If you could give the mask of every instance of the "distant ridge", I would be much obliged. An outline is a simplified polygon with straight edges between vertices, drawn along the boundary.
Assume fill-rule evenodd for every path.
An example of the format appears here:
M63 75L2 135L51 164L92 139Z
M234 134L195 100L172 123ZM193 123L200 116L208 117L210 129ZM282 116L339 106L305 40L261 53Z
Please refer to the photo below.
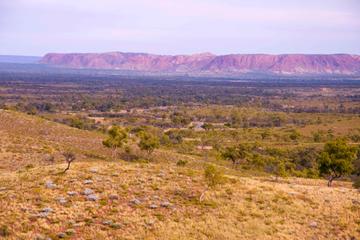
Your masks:
M179 73L196 73L219 74L230 74L237 75L247 73L262 73L288 75L322 75L327 74L356 75L360 74L360 55L340 54L283 54L279 55L261 54L246 54L214 55L210 53L203 53L191 55L159 55L143 53L108 52L110 53L72 53L68 54L54 53L47 54L41 59L40 63L73 68L119 69L120 70L129 70L150 72Z

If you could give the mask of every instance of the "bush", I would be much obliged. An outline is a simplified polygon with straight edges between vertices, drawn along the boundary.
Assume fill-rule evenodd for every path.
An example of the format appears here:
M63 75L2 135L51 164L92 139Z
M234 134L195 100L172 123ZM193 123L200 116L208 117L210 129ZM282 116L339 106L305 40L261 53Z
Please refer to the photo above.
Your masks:
M210 164L205 167L204 172L205 179L207 183L207 185L211 188L223 183L224 181L224 179L223 172L219 170L216 166Z
M9 228L5 225L4 225L0 227L0 237L8 237L10 234Z
M176 165L179 166L184 166L188 163L187 162L186 160L181 160L177 161Z

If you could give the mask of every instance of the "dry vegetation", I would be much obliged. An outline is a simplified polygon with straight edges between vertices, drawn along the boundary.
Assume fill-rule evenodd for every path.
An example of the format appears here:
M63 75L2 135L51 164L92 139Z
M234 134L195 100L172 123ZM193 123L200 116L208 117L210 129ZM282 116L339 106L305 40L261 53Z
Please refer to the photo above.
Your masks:
M47 121L40 118L3 110L0 114L0 160L2 169L0 173L0 235L10 239L56 239L60 238L73 239L360 239L360 195L348 182L337 182L333 188L326 187L326 181L294 178L281 179L277 182L270 176L256 177L240 177L237 171L221 166L216 166L226 172L222 183L212 188L208 188L204 176L203 166L205 162L201 156L179 154L165 148L155 152L153 163L111 161L111 152L100 144L104 137L101 133L80 130ZM68 149L74 151L79 157L65 175L60 173L66 167L59 153ZM49 162L45 157L52 154L56 157L54 162ZM176 163L180 160L185 160L189 163L180 167ZM87 188L93 191L84 194Z

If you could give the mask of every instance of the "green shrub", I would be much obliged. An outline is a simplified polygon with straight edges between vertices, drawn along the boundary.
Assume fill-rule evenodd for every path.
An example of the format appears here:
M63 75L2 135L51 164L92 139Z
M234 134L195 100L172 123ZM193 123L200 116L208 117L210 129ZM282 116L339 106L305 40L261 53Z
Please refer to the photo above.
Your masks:
M9 232L8 226L4 225L0 227L0 237L6 237L10 235L10 230Z
M177 161L176 165L179 166L185 166L188 162L185 160L180 160L178 161Z
M223 183L224 181L224 176L222 171L221 171L215 166L211 164L210 164L205 167L204 172L205 179L207 183L208 186L211 187L211 188Z

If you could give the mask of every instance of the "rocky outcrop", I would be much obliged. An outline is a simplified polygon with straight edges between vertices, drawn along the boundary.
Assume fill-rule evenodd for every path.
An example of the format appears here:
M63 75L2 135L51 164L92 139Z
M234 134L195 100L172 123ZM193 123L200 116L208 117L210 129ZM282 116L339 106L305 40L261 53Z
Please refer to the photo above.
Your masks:
M319 54L284 54L280 55L258 54L234 54L217 56L210 53L205 53L190 55L158 55L142 53L133 53L111 52L109 53L74 53L68 54L50 53L45 55L40 62L46 64L75 68L117 69L122 70L128 70L152 72L170 72L193 73L226 74L237 74L253 72L276 74L344 74L349 75L356 74L360 74L360 55L338 54L321 55Z

